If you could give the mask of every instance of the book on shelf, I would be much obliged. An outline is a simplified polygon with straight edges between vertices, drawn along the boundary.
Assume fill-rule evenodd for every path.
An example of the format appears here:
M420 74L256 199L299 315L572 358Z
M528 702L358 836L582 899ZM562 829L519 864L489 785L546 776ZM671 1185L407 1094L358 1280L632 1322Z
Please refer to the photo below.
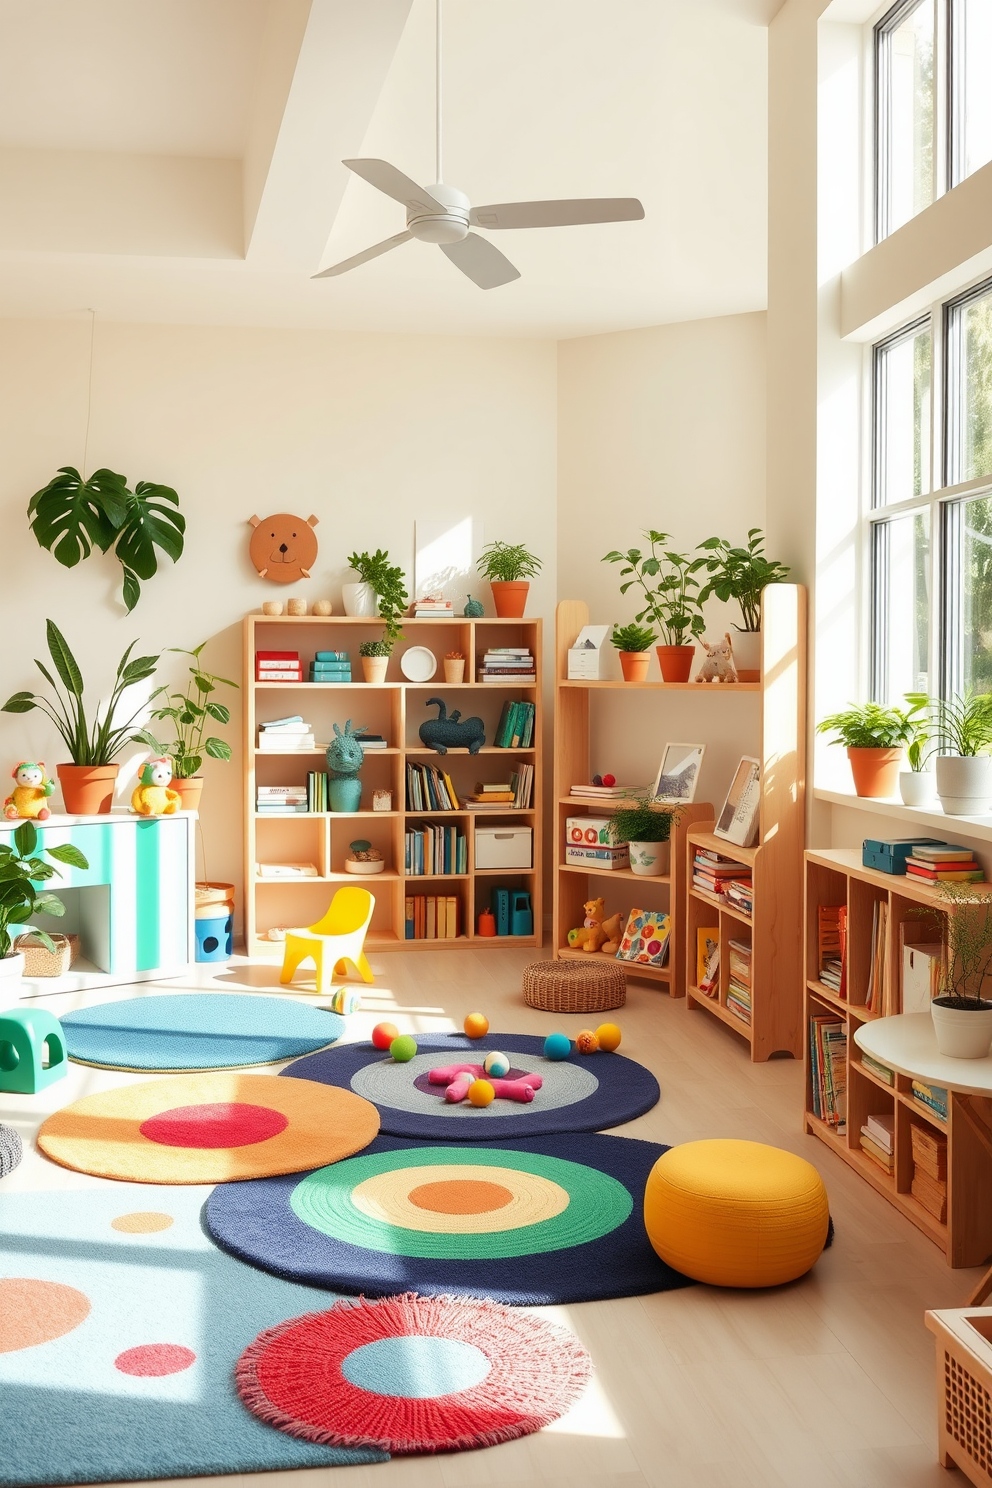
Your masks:
M405 873L410 876L463 874L468 872L467 853L467 837L454 825L444 825L433 823L412 823L405 833Z
M460 901L457 896L414 895L405 897L404 916L404 937L409 940L457 939L460 933Z
M499 683L516 682L522 685L532 685L536 683L536 676L533 672L529 673L517 672L512 673L500 672L489 670L480 670L477 674L477 683Z
M313 878L319 876L317 868L312 862L269 863L258 862L255 867L259 877L269 879L286 879Z
M859 1135L861 1151L887 1174L891 1175L894 1171L894 1154L884 1149L867 1134L863 1127Z
M718 990L719 978L719 957L720 951L719 926L696 928L696 987L707 996L715 996Z
M504 702L494 737L494 746L501 748L529 748L532 743L536 706L533 702L509 701Z
M984 870L977 864L971 867L963 867L952 869L939 868L935 871L927 867L915 864L911 858L906 863L907 878L921 883L934 884L949 882L985 882Z
M313 733L296 733L283 735L278 732L266 732L259 734L258 748L259 752L280 753L305 752L312 751L318 748Z
M863 1067L887 1085L894 1087L895 1081L894 1070L882 1063L863 1051L859 1051L859 1060Z
M947 1173L947 1136L915 1120L910 1123L911 1144L914 1163L916 1167L937 1181L946 1181Z
M752 1020L750 992L731 979L728 985L726 1000L727 1008L749 1026Z
M894 1112L868 1113L865 1123L862 1127L862 1132L867 1134L881 1147L890 1154L894 1151L895 1131L895 1117Z
M256 681L269 681L302 680L302 666L298 651L256 651L255 658Z
M752 948L750 944L736 939L728 939L728 961L731 980L737 983L745 989L749 989L751 984L751 974Z
M419 812L461 810L460 803L449 774L438 767L430 764L408 761L406 765L406 809Z
M869 974L865 997L865 1005L868 1010L885 1014L889 1014L889 980L887 973L888 927L889 906L887 900L875 900L873 907L872 933L870 947ZM840 966L843 972L843 962Z
M364 753L379 750L385 750L388 746L386 738L381 735L362 734L357 740Z
M835 906L819 906L817 919L819 979L836 991L840 997L846 998L846 961L847 905ZM829 968L829 976L823 973Z
M631 908L626 925L615 959L658 967L664 966L668 958L671 923L670 915Z
M570 795L578 798L601 799L620 799L636 793L637 787L622 785L605 786L587 785L582 784L570 786Z
M514 791L509 781L506 784L486 785L477 783L475 790L468 798L473 801L485 803L514 802Z
M259 723L259 728L265 730L281 730L306 731L310 727L305 722L302 715L296 714L277 719L264 721Z
M326 772L312 771L307 774L307 793L308 807L311 812L325 812L329 810L328 778Z
M732 906L749 917L753 914L753 888L751 883L733 879L727 883L725 891L726 901Z
M920 1102L931 1110L943 1121L948 1120L948 1089L914 1079L912 1083L912 1092L914 1099Z
M839 1132L846 1131L847 1117L847 1057L845 1024L832 1016L818 1015L809 1019L811 1090L813 1114Z
M565 852L565 864L569 865L589 868L591 870L604 871L629 869L629 845L610 848L593 848L566 843Z
M939 1182L915 1166L911 1185L911 1195L938 1223L945 1224L947 1220L947 1181Z

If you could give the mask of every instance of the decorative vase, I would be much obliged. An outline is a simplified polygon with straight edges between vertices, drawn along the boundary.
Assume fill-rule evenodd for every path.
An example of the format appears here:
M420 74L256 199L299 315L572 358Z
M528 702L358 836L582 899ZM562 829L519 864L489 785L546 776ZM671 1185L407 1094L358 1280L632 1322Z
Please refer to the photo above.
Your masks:
M263 614L267 616L281 616L284 612L284 605L282 601L265 601L262 605Z
M656 649L663 680L668 683L686 683L690 677L695 651L695 645L658 645Z
M497 618L516 619L523 618L530 585L528 581L491 581L491 589Z
M385 682L389 661L389 657L379 656L361 656L364 679L366 683L381 683Z
M930 1004L938 1050L943 1055L954 1058L978 1060L987 1058L992 1045L992 1002L976 1000L973 1008L948 1006L949 999L937 998Z
M734 626L732 633L732 651L739 682L759 682L761 677L761 632L741 630Z
M188 778L173 778L172 787L181 797L181 809L187 811L198 811L204 782L203 776L195 776Z
M992 796L992 758L985 753L973 756L938 756L936 760L936 788L944 813L950 815L979 815L988 812Z
M913 807L926 807L935 804L935 779L931 771L901 771L898 777L899 791L904 804Z
M878 798L888 798L895 795L904 752L902 748L847 748L856 793L859 797Z
M464 680L465 658L454 659L445 657L443 661L445 683L453 685L461 684Z
M25 958L23 952L14 952L0 959L0 1010L14 1006L19 1000L22 992Z
M670 867L670 839L663 842L630 842L628 846L631 872L642 876L650 876L654 877L667 875Z
M347 858L344 865L345 871L351 874L362 876L377 874L383 872L386 866L384 860L371 861Z
M307 615L307 600L294 597L287 600L287 614L298 617Z
M340 779L330 778L328 784L328 795L331 811L339 813L354 813L360 809L362 788L360 779L356 777L345 777Z
M650 651L635 653L620 651L619 656L623 679L628 682L642 682L646 680L650 661Z
M114 789L120 767L116 764L92 766L69 764L58 764L57 770L66 811L70 815L98 815L107 814L111 811Z
M375 592L371 584L359 582L360 583L347 583L342 586L342 597L345 614L352 617L373 618L378 615Z

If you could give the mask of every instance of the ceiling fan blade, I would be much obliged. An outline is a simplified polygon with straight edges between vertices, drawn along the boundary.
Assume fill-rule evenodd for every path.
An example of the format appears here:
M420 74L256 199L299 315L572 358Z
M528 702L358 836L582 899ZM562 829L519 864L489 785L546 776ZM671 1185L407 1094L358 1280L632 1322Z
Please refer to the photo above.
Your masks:
M342 162L345 166L382 192L409 208L445 212L446 208L415 182L389 163L379 159L349 159Z
M340 275L389 251L412 238L410 231L404 231L312 276L312 280Z
M520 273L501 252L486 240L470 233L465 239L451 244L440 244L441 250L457 268L483 290L497 287L520 277Z
M643 219L645 214L641 202L635 198L609 198L524 202L495 204L473 208L468 216L471 224L488 230L554 227L635 220Z

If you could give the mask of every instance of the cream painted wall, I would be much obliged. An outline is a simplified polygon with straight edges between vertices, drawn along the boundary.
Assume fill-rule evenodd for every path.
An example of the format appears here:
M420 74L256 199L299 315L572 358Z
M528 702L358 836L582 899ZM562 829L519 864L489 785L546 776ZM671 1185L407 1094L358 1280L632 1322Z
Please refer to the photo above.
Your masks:
M223 675L241 679L241 617L269 597L286 597L287 589L261 581L247 560L248 515L283 510L318 514L320 551L312 582L298 587L309 599L330 595L338 605L347 552L381 544L410 572L416 515L474 514L484 522L487 535L526 542L545 558L544 572L532 587L531 613L552 617L555 591L556 360L553 342L122 324L96 326L89 471L103 465L177 488L188 523L186 553L175 568L166 560L129 618L119 601L118 564L95 556L70 573L39 548L24 519L28 498L64 464L83 464L89 331L87 320L0 322L0 501L6 546L0 604L10 640L0 663L1 696L42 683L30 658L44 655L44 619L49 615L63 628L98 698L127 642L140 636L140 652L210 641L203 661ZM242 817L240 708L229 733L237 751L230 767L208 760L202 818L208 877L242 883ZM0 776L22 757L44 757L53 767L65 751L41 713L0 717Z

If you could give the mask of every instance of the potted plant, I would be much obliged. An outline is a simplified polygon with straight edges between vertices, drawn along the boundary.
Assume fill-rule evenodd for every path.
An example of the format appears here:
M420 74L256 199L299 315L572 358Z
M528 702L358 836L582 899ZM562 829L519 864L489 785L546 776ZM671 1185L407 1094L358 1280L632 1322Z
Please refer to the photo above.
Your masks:
M761 660L761 598L763 590L770 584L783 582L789 575L789 568L777 561L766 559L763 550L764 537L760 528L749 529L745 547L734 547L725 539L713 537L699 544L698 548L711 554L704 562L710 577L698 597L704 604L712 595L725 602L737 600L743 625L734 624L733 651L738 678L742 681L759 681Z
M24 821L15 829L10 843L0 843L0 1009L17 1001L25 960L23 953L14 950L12 928L27 925L40 913L61 916L66 910L57 895L38 887L59 873L57 869L44 860L45 856L72 867L85 869L90 865L79 848L69 843L50 848L38 847L39 832L32 822ZM35 933L48 950L56 950L51 938L45 931L36 928Z
M988 752L992 745L992 694L975 692L970 688L951 700L931 699L921 693L907 694L907 700L929 709L930 731L936 740L936 788L944 813L950 815L979 815L988 812L992 799L992 758Z
M359 653L361 657L365 683L381 683L385 681L389 661L393 648L393 643L385 639L362 641L359 646Z
M129 742L145 742L134 729L134 721L147 705L144 701L121 726L114 722L123 692L153 675L160 656L130 657L136 641L131 643L119 662L110 697L101 714L98 707L92 725L88 721L83 697L84 685L79 667L58 627L50 619L46 621L48 649L62 688L42 662L35 663L52 689L53 701L26 691L13 694L1 711L20 714L38 708L50 718L67 746L71 761L57 766L66 811L71 814L88 815L109 813L119 766L114 759Z
M199 656L207 642L194 649L169 648L172 652L192 658L194 664L189 667L190 680L184 692L169 693L166 687L159 688L151 697L166 696L167 701L150 715L154 721L170 721L174 735L172 744L162 743L149 730L139 729L134 736L161 755L170 757L173 764L173 787L181 797L183 810L197 810L204 781L199 772L204 756L228 762L232 756L231 744L214 736L204 736L209 720L225 726L231 720L229 707L209 697L219 684L237 688L236 683L205 671L199 666Z
M617 648L624 680L630 682L642 682L646 680L650 659L650 648L657 642L657 634L649 627L632 623L622 627L615 625L611 637L611 643Z
M973 884L941 883L938 903L918 912L923 916L937 922L943 949L938 965L937 995L930 1004L938 1050L944 1055L964 1059L982 1059L988 1056L992 1042L992 1002L981 997L989 976L992 953L992 898L979 892Z
M390 563L388 551L378 550L373 554L354 552L347 560L349 565L359 576L359 584L347 584L342 587L345 613L353 616L372 617L377 614L386 622L386 638L392 643L402 637L401 620L409 599L405 584L405 575L401 568Z
M896 793L897 780L905 746L915 737L919 726L915 716L920 710L916 703L907 711L870 702L863 705L850 705L847 709L824 718L816 727L818 733L834 733L837 737L830 742L846 745L857 795L861 797L891 797Z
M443 659L444 673L444 679L447 684L456 685L461 684L464 679L465 659L464 654L459 651L452 651L445 654Z
M919 725L918 730L907 746L906 757L910 767L909 771L900 771L898 779L900 794L905 805L913 807L926 807L934 804L935 792L934 775L927 767L931 752L926 748L931 740L927 726Z
M485 546L477 563L477 571L490 582L497 618L518 619L524 616L529 587L529 580L540 572L543 563L523 545L513 545L500 541L494 541Z
M644 799L633 798L620 806L613 812L610 823L610 834L615 845L628 844L631 870L638 875L655 877L669 874L670 867L670 834L675 813L670 810L655 809Z
M366 839L359 839L350 843L350 852L345 861L345 872L357 875L374 875L384 871L385 865L383 854Z
M664 548L670 535L649 529L645 534L650 543L650 554L634 548L625 552L611 551L601 560L624 564L620 576L634 575L619 587L623 595L637 583L643 589L646 605L635 617L636 621L656 625L666 642L656 647L663 679L667 682L687 682L690 676L695 647L694 640L705 630L699 595L699 581L693 576L707 563L704 558L693 559L688 555Z

